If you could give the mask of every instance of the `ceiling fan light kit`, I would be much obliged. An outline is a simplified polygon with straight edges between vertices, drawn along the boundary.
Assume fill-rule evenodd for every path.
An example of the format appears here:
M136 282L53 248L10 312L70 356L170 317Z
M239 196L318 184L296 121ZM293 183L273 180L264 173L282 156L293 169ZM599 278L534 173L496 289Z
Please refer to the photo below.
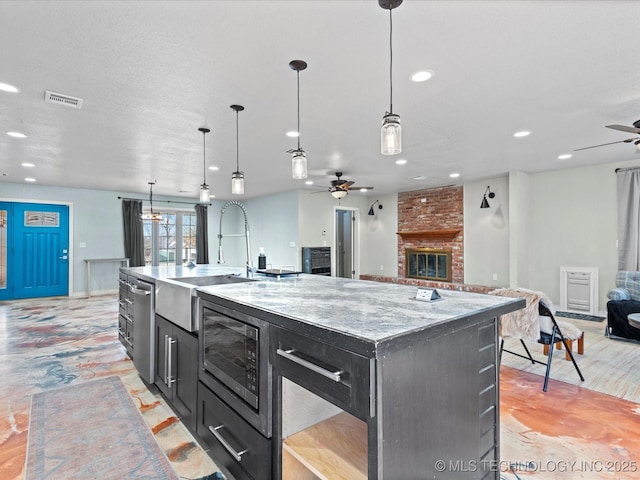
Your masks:
M229 107L236 112L236 171L232 173L231 193L235 195L240 195L244 194L244 173L239 170L239 138L238 117L238 113L244 110L243 106L234 104Z
M211 131L205 127L201 127L198 129L203 135L203 182L200 186L200 191L199 200L202 204L210 201L211 195L209 187L206 181L206 164L205 135Z
M392 22L392 10L402 4L402 0L378 0L379 6L384 9L389 10L390 30L389 40L390 60L389 66L390 94L390 107L383 117L381 132L381 153L384 155L393 155L401 153L402 149L402 136L400 116L393 113L393 92L392 69L393 61L392 38L393 29Z
M292 152L292 177L295 179L303 179L307 178L307 161L305 152L300 146L300 138L301 134L300 125L300 89L299 74L301 70L305 70L307 67L307 63L302 60L294 60L289 63L289 67L296 72L297 78L297 130L298 134L297 139L297 149Z

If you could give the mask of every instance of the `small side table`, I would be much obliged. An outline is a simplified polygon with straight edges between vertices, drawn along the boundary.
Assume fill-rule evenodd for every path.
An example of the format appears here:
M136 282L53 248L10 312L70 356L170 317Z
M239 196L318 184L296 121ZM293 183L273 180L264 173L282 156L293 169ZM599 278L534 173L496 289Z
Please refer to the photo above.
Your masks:
M640 313L634 313L628 315L627 319L630 325L633 327L640 329Z
M92 259L84 259L86 266L86 288L87 298L91 297L91 263L101 262L119 262L121 266L129 267L129 258L96 258Z

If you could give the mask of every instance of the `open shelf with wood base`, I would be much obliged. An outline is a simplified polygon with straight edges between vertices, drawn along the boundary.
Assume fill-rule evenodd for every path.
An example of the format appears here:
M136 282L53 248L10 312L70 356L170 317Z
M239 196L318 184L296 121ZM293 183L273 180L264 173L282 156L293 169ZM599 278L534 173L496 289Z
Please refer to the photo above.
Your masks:
M343 412L295 434L283 440L283 480L367 480L367 427L366 423L348 414Z

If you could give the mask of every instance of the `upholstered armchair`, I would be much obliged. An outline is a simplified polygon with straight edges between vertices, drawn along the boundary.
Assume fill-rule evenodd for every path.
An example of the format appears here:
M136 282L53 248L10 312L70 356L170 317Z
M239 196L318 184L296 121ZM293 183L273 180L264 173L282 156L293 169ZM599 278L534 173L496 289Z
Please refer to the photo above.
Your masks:
M607 328L606 333L611 337L618 337L637 340L640 340L640 329L631 326L627 320L627 316L632 313L640 313L640 271L619 271L616 276L616 287L608 292L607 296L609 300L607 304Z

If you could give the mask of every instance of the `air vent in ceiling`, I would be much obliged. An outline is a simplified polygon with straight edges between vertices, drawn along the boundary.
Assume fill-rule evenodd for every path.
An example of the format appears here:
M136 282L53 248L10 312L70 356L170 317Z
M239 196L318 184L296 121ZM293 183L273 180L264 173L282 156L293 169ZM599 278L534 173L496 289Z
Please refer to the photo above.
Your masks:
M80 109L82 105L83 101L82 99L62 94L49 91L45 91L45 101L51 103L58 104L78 109Z

